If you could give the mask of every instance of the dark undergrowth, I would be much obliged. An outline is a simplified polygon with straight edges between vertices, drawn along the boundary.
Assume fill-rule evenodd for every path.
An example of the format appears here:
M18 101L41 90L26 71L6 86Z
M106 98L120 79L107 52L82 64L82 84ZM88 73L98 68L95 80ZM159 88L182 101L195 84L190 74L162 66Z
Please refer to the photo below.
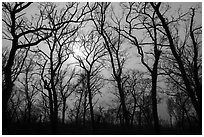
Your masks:
M118 125L113 125L105 124L107 125L102 125L96 129L97 130L93 133L91 127L89 126L85 127L79 126L76 127L76 126L72 124L70 124L60 125L62 124L58 125L57 134L60 135L89 135L94 134L99 135L151 135L155 134L155 133L153 128L145 127L136 127L138 126L128 128L122 127ZM51 135L52 133L51 127L49 123L38 123L30 124L26 123L22 124L16 123L14 123L10 125L10 134L13 135ZM185 129L177 128L161 127L160 134L163 135L201 135L202 133L202 131L196 128L190 128L192 129L187 128Z

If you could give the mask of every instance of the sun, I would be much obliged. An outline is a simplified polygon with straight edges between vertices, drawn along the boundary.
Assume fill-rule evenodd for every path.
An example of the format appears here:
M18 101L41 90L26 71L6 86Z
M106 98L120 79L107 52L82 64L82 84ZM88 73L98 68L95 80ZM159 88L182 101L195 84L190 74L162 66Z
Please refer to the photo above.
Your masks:
M80 45L81 44L75 43L72 48L74 56L75 55L76 56L80 56L80 57L84 56L83 51Z

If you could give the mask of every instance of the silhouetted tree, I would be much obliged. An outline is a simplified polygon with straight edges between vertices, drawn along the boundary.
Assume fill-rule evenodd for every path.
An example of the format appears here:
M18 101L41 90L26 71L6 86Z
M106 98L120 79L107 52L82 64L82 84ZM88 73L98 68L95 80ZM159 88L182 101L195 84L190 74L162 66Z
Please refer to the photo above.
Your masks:
M15 86L14 88L14 92L12 92L11 96L8 103L8 113L9 111L8 115L9 119L8 118L9 122L10 123L15 122L20 123L21 120L23 116L23 108L20 106L24 106L24 100L22 99L24 94L21 90L18 90Z
M200 19L201 9L198 2L189 8L177 7L170 7L176 3L129 2L115 3L103 2L85 3L77 2L59 3L45 2L41 3L13 2L2 2L2 34L3 44L2 51L2 128L3 134L69 134L85 133L90 134L125 133L130 134L137 133L152 134L166 133L166 122L158 119L157 107L164 109L166 105L170 123L169 130L171 134L178 133L196 133L201 131L202 123L202 58L202 27ZM167 101L160 104L161 96ZM136 63L135 67L132 62Z
M95 132L95 121L94 117L93 104L92 102L94 95L95 94L100 91L100 90L103 86L102 80L100 75L99 74L103 66L102 56L103 58L106 54L106 53L102 44L100 35L93 31L91 31L91 32L86 35L87 34L82 34L79 38L80 43L78 44L82 45L79 47L82 53L82 55L75 55L75 53L73 54L74 58L78 61L78 66L79 66L84 70L85 74L86 84L88 95L90 111L93 132Z
M39 48L34 52L40 53L43 57L45 59L44 64L44 66L42 64L38 64L42 67L43 66L43 70L41 73L41 77L43 81L45 86L44 87L48 90L50 103L51 107L53 104L53 115L52 124L53 132L55 135L57 131L58 117L58 93L56 87L56 86L59 82L59 73L65 62L69 57L71 53L70 49L69 49L71 44L75 41L77 31L78 31L80 27L82 27L84 21L85 15L87 12L85 11L86 7L86 5L82 5L81 9L79 9L79 3L69 3L65 5L65 7L60 10L57 9L57 5L53 3L42 3L40 9L43 14L43 17L48 18L48 23L47 21L48 26L54 30L52 36L44 41L47 46L47 51L40 48ZM49 108L52 110L52 107Z
M75 119L76 126L78 127L79 123L79 120L82 119L82 123L80 123L84 126L82 127L85 127L86 120L86 116L87 108L89 104L87 102L87 94L88 96L87 88L86 75L85 71L78 70L80 71L76 72L76 84L74 84L75 89L73 95L74 93L74 97L73 97L75 101L72 111L76 113L71 115L74 115Z
M112 70L113 77L117 84L118 90L120 97L120 101L122 106L123 118L124 116L126 126L129 126L129 114L126 107L125 100L124 92L122 86L122 77L123 68L125 61L124 54L122 51L122 45L124 41L123 37L121 36L120 31L116 31L112 28L114 28L108 20L109 18L112 22L116 22L116 23L112 25L116 26L115 25L120 29L122 21L122 17L116 17L115 12L112 8L112 12L110 9L110 3L105 3L101 2L103 3L97 3L98 8L97 8L96 12L91 12L91 18L98 33L102 36L104 43L104 47L107 51L108 53L111 66ZM108 14L108 10L111 13L111 14ZM108 18L109 15L112 17Z
M173 126L173 118L172 120L174 113L174 103L172 98L168 98L167 103L167 108L170 119L170 123L171 129Z
M26 103L25 106L25 116L24 120L28 122L29 124L31 121L32 115L32 108L34 104L35 100L35 97L38 93L36 89L32 86L35 85L37 82L34 74L35 65L36 65L34 61L33 60L34 56L31 54L29 54L30 57L26 59L26 60L22 69L21 75L20 76L17 81L20 84L17 84L20 89L25 94L25 98L22 98L23 101L24 99Z
M7 134L9 132L7 120L7 104L12 92L13 85L12 73L12 69L15 57L18 50L29 47L34 46L38 44L42 41L46 39L50 36L50 32L47 30L49 30L44 23L45 19L41 17L37 18L38 19L29 20L25 15L25 9L26 9L32 4L30 3L17 2L9 3L4 2L3 4L2 2L3 20L3 39L9 40L11 42L11 46L8 59L4 70L5 80L5 88L3 91L3 98L2 96L3 102L2 109L3 115L3 134Z
M57 86L57 90L61 91L60 92L60 96L59 98L62 105L62 124L66 123L65 122L65 113L67 109L68 105L67 104L67 100L70 95L75 91L75 87L76 87L73 83L72 81L76 75L75 69L73 70L70 69L69 65L67 65L67 67L59 72L59 81Z
M188 74L188 69L186 69L185 62L183 59L182 54L180 54L180 51L185 50L187 48L185 41L182 45L183 45L181 49L177 49L181 46L179 45L178 44L178 37L179 39L178 26L180 25L171 25L176 21L180 21L184 18L181 18L188 13L179 14L177 18L175 17L171 19L167 20L165 14L162 14L158 5L162 4L161 3L155 4L156 3L151 3L152 6L161 22L163 28L165 32L166 37L168 40L169 46L172 53L178 65L178 68L180 72L182 78L187 92L191 100L197 114L198 118L200 122L200 126L201 128L202 110L202 102L201 104L202 99L201 98L202 92L199 79L199 66L198 61L199 59L198 52L200 40L198 36L200 35L199 31L201 28L199 24L199 26L194 28L194 23L195 9L191 9L192 14L190 16L190 23L189 30L188 32L191 38L192 46L194 50L190 53L194 56L192 61L193 67L192 67L194 71L193 73L193 81L195 80L196 85L195 89L192 85L191 81L192 79L189 79ZM191 57L188 55L187 60ZM196 39L194 38L197 37Z
M127 106L128 106L130 113L131 111L131 117L130 122L132 127L134 123L134 118L137 118L138 122L138 124L141 128L142 120L142 115L145 115L143 111L143 110L147 105L149 108L147 101L146 103L142 103L144 102L144 97L148 95L149 95L150 84L148 80L146 79L145 78L145 73L135 70L129 70L124 74L123 79L123 85L125 92L128 104L127 102ZM137 115L138 117L135 116ZM150 103L149 105L151 105ZM151 119L150 117L149 119Z
M124 32L123 36L127 38L130 42L131 44L136 46L137 48L138 54L140 55L142 64L146 67L149 72L151 76L152 84L151 94L152 100L152 108L153 112L154 124L156 134L160 134L160 129L158 116L157 105L157 84L158 72L159 60L162 52L161 50L165 43L163 34L159 31L160 26L157 15L154 11L152 11L150 3L129 3L127 4L125 3L121 5L127 10L126 21L126 27L121 31ZM143 33L143 37L141 38L136 34L139 33ZM147 46L151 47L147 50L146 48ZM149 61L151 57L151 64ZM120 31L122 30L117 30Z

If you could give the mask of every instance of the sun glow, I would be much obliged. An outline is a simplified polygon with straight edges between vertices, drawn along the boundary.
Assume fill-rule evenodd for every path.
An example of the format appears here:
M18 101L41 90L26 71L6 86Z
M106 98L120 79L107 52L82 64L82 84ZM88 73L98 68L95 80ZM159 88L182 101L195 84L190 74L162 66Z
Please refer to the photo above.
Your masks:
M76 56L80 56L80 57L84 56L82 46L81 48L80 44L76 44L78 43L74 44L72 48L74 56L75 55Z

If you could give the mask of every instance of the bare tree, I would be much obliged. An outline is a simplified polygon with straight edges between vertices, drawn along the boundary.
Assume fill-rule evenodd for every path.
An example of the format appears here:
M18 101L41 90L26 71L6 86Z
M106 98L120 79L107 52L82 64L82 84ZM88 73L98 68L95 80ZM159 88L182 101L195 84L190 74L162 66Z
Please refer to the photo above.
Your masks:
M75 104L76 106L76 114L75 118L76 122L76 126L78 126L80 115L81 112L82 114L82 123L84 128L86 125L86 120L87 108L89 104L87 102L87 97L88 93L87 90L87 86L86 81L87 81L86 77L86 73L83 69L83 71L78 72L77 83L75 87L76 87L75 94L76 97L75 98L77 99Z
M161 50L165 45L164 37L161 31L160 30L160 26L156 12L152 11L151 6L149 3L124 3L122 5L127 12L126 19L126 24L123 30L124 34L123 36L127 38L131 43L131 44L136 46L138 51L139 56L140 54L142 64L145 66L150 73L152 81L152 87L151 91L152 101L152 106L154 121L154 125L156 134L159 134L160 130L158 115L157 108L157 87L158 69L160 56L162 52ZM144 34L142 38L137 35L137 33L139 33Z
M53 114L51 114L53 111L53 109L50 109L50 105L52 108L52 104L49 103L52 102L50 97L49 99L49 93L48 95L44 93L44 84L43 86L42 81L40 78L35 85L32 86L41 94L39 94L38 105L40 109L41 107L41 122L47 122L51 119L52 119Z
M44 65L40 64L42 70L41 73L41 77L44 84L45 89L47 89L49 94L50 105L51 115L53 112L52 123L53 132L55 135L57 131L58 115L58 93L56 87L56 86L59 82L59 73L62 68L63 68L63 64L66 62L69 57L71 53L69 48L71 44L75 41L76 36L76 32L81 28L85 20L86 9L87 5L81 5L81 9L80 7L79 9L80 3L69 3L67 4L60 10L57 9L57 5L53 3L42 3L40 7L41 13L42 13L44 18L48 18L48 26L54 30L51 37L46 39L45 42L48 51L42 49L38 47L35 51L35 52L39 53L43 56L44 60ZM53 105L53 109L52 111L52 107Z
M59 96L62 106L62 124L66 123L65 122L65 113L67 109L68 105L67 107L67 100L68 98L75 90L76 85L73 84L72 81L74 78L76 74L75 69L71 70L68 64L67 67L59 72L59 83L57 85L57 90L61 91L60 92L60 98Z
M25 9L26 9L32 4L30 3L14 2L16 3L3 3L2 7L3 9L3 38L7 40L11 41L11 46L8 59L4 70L5 80L5 89L3 92L3 106L3 134L9 132L7 120L7 104L12 92L13 83L12 76L12 68L16 54L17 50L37 45L38 44L42 41L46 39L50 36L50 32L47 30L51 30L44 25L45 18L44 20L41 16L36 20L28 20L25 15Z
M131 117L130 122L132 127L135 115L137 108L139 108L139 126L141 126L141 112L142 110L140 106L140 99L143 93L144 94L145 94L144 91L142 91L140 86L142 85L144 87L146 86L140 83L144 82L143 76L145 75L141 72L134 70L129 70L124 74L123 79L123 86L125 91L127 103L127 107L128 107L131 113Z
M30 57L30 58L25 61L21 76L19 77L17 83L18 81L21 85L18 86L21 87L22 84L22 90L26 93L24 93L25 95L26 106L25 109L25 122L26 120L29 124L31 121L31 119L32 115L31 117L32 110L33 104L34 106L35 97L37 94L38 93L33 86L34 85L37 83L36 78L35 80L34 73L35 63L32 58L34 58L34 56L30 54L29 53Z
M140 129L143 126L147 125L151 127L152 125L152 113L151 104L152 106L151 97L151 79L149 79L147 74L145 72L141 72L137 70L129 70L124 74L123 83L124 87L126 96L127 104L127 108L130 110L131 114L131 126L133 126L136 122L138 125Z
M14 83L18 78L18 77L22 72L23 66L24 68L24 63L26 60L26 58L29 52L29 48L25 48L27 49L21 49L17 51L16 56L14 60L14 62L11 70L12 74L12 82ZM9 49L8 47L4 47L3 49L2 56L2 69L4 70L6 65L7 60L8 62L9 53ZM5 76L4 71L3 72L2 78L3 80L2 82L3 88L4 91L6 89Z
M82 51L81 51L83 55L77 55L73 54L75 58L78 62L78 65L85 71L85 75L86 83L88 94L89 104L91 117L92 125L92 129L94 133L95 131L95 124L94 117L93 104L92 100L94 96L97 92L99 92L103 85L102 80L101 82L101 77L99 74L99 73L103 67L103 63L102 56L103 58L106 54L102 44L100 35L93 31L91 31L91 32L86 35L87 34L82 34L79 41L80 41L81 46L80 47Z
M78 92L76 93L80 94L79 97L77 95L78 99L75 103L79 103L75 105L77 105L76 108L76 119L75 117L76 121L76 126L78 127L80 120L79 122L80 116L81 110L80 112L81 109L82 101L84 94L87 94L85 93L86 89L81 89L76 91Z
M179 71L180 71L187 93L190 98L193 105L197 114L198 118L200 122L200 126L201 128L202 110L202 104L201 93L202 95L201 88L201 81L199 81L199 70L198 55L199 44L200 39L199 39L197 34L201 34L199 32L201 28L200 24L198 27L194 27L194 23L195 9L191 10L190 20L189 32L191 39L193 47L193 70L194 70L193 74L193 78L196 84L196 88L193 88L191 81L188 77L188 73L181 55L180 54L179 49L177 49L178 35L179 35L176 30L178 30L178 28L176 29L177 25L171 25L173 24L175 20L181 20L183 16L187 14L187 13L182 14L177 17L178 18L173 18L169 20L165 15L165 14L166 13L162 14L160 8L161 3L151 3L151 7L152 6L161 22L163 28L167 39L168 39L169 46L172 53L177 62ZM182 48L186 49L186 44L185 41ZM189 55L187 59L189 59Z
M195 124L195 118L194 114L195 110L193 108L192 110L192 105L189 98L185 93L181 91L177 91L175 95L173 96L168 98L167 103L168 112L170 117L170 123L171 127L175 126L183 130L187 129L188 127L191 131L192 127L192 123ZM199 125L193 125L196 127Z
M108 19L108 11L112 12L110 20L112 20L119 29L120 29L123 16L121 17L116 17L116 16L112 7L112 11L109 10L110 4L111 3L105 3L101 2L103 3L97 3L98 8L97 8L96 12L91 12L91 17L95 27L98 32L102 37L104 41L104 48L107 50L109 57L112 70L113 77L115 80L117 84L118 90L120 96L120 100L122 107L123 116L125 119L126 126L129 126L129 114L127 110L125 102L125 98L123 89L122 84L122 74L124 66L125 60L125 53L122 52L122 50L121 46L124 41L124 40L121 35L120 31L115 31L111 25L111 23L107 21Z
M20 106L22 106L24 102L23 98L24 92L23 92L15 87L14 88L14 92L12 92L11 96L8 103L8 113L9 111L8 115L9 119L8 118L9 122L16 122L20 123L21 119L23 116L23 108Z
M174 103L172 98L168 98L167 103L167 109L169 114L170 120L170 125L172 129L173 126L173 118L172 120L174 113Z

